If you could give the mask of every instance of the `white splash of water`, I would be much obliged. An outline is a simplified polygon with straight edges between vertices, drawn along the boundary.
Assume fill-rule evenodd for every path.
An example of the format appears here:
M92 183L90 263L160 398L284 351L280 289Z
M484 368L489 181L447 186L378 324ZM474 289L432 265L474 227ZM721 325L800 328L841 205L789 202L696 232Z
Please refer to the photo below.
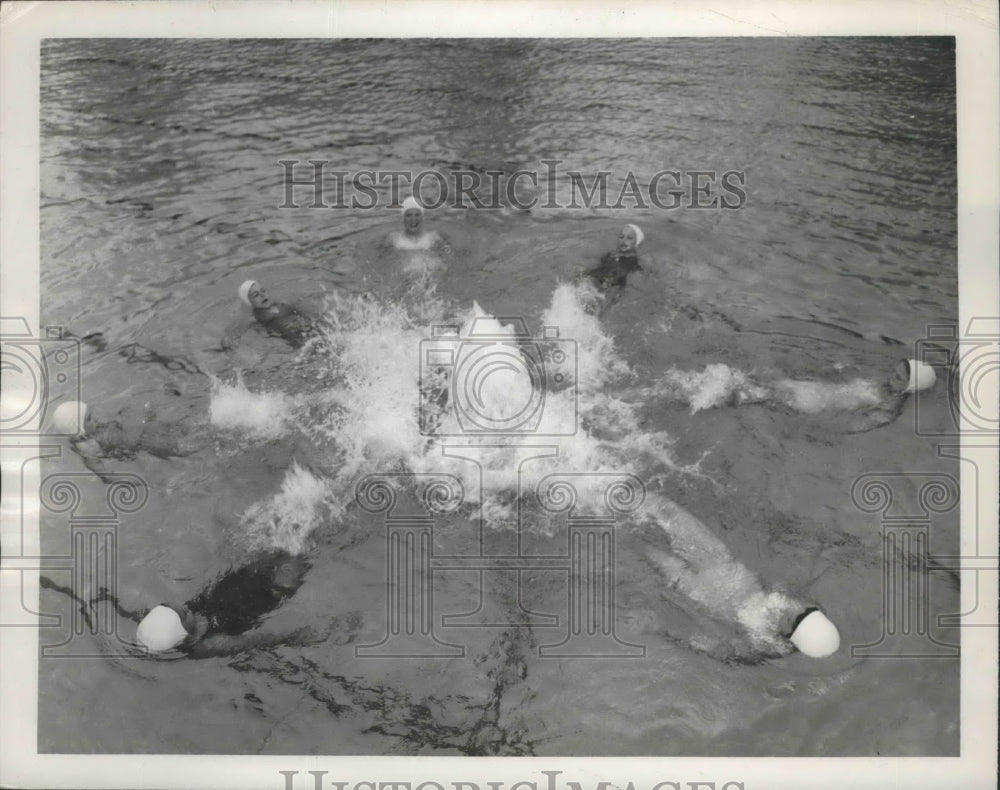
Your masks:
M487 314L477 303L461 314L448 316L441 302L426 306L418 318L403 305L341 295L333 296L328 317L332 327L323 338L335 383L329 390L310 396L311 413L321 415L303 428L336 444L335 475L325 482L298 468L290 472L277 496L245 513L248 530L291 551L303 544L328 502L348 503L360 478L371 473L394 471L455 475L462 482L467 503L479 504L491 524L509 527L518 506L517 495L531 493L552 473L585 473L575 481L577 512L603 512L607 480L600 475L635 475L641 480L663 466L675 468L667 433L647 430L638 420L637 406L614 393L623 392L632 372L588 307L593 296L583 287L559 284L541 317L542 329L515 342L516 327ZM707 526L665 499L648 493L643 512L667 532L669 548L658 560L670 584L717 616L742 624L755 641L774 639L774 623L761 613L777 610L753 573L737 562ZM720 365L690 377L677 372L665 383L691 399L694 409L709 408L748 384L748 376ZM520 463L526 445L543 443L532 430L505 444L492 430L469 431L458 410L472 405L481 423L504 422L538 407L546 443L558 446L557 454ZM466 363L470 372L468 381L458 381ZM490 364L473 365L481 357Z
M779 625L782 618L803 611L803 604L791 597L779 591L765 592L761 591L750 595L744 600L737 613L737 619L744 628L755 646L772 652L783 653L789 650L787 641L778 635Z
M801 412L812 414L830 410L861 410L879 405L884 397L882 389L878 383L867 379L856 378L850 381L841 383L832 382L784 380L776 382L775 391L784 403Z
M645 518L653 518L669 537L670 551L652 550L651 556L671 586L702 606L713 616L739 624L745 632L751 647L775 654L787 653L790 645L779 632L781 618L803 610L804 604L781 592L765 590L757 576L734 558L725 543L689 512L666 499L655 496L644 510Z
M707 364L703 371L686 371L675 369L668 370L662 378L658 386L661 392L689 404L692 414L703 410L741 403L757 402L766 399L770 392L768 388L756 383L744 372L721 363Z
M294 462L283 479L280 491L269 499L251 506L241 515L240 524L250 548L280 549L297 555L306 549L310 533L336 509L329 500L332 492L328 483Z
M789 407L797 411L811 414L834 410L862 410L880 405L886 396L879 382L858 378L845 382L813 381L785 379L770 384L755 380L750 374L721 363L707 364L703 371L668 370L651 391L654 396L673 398L689 405L692 413L719 407L768 402Z
M247 389L241 379L234 384L226 384L218 380L213 380L210 408L210 420L212 425L220 429L240 433L251 439L274 439L284 434L292 422L295 405L294 399L282 392L268 392L254 393Z

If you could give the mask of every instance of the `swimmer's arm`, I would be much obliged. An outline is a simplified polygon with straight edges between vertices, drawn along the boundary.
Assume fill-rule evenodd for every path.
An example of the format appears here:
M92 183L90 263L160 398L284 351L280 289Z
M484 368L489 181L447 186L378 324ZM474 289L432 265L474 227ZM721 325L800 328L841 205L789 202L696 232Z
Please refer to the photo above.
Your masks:
M103 455L103 449L95 439L86 439L71 444L72 448L81 459L85 467L100 479L104 484L110 484L115 481Z
M252 650L283 645L304 645L322 641L325 635L308 626L289 633L264 633L252 632L248 634L234 635L217 634L207 637L189 648L189 656L196 659L231 655Z
M158 420L152 420L141 425L141 433L137 440L137 448L157 458L166 459L177 457L185 457L190 455L198 449L197 443L192 441L193 437L184 436L185 446L181 445L177 427Z
M98 594L88 602L79 597L73 589L62 586L43 575L39 575L39 586L44 589L48 589L61 593L79 605L79 610L88 624L92 624L91 613L93 605L108 600L113 606L118 614L124 618L139 622L147 614L149 610L141 609L132 612L124 608L115 596L104 587L100 588Z
M139 623L148 613L148 609L142 608L132 611L125 608L113 593L112 594L106 587L101 587L97 595L92 599L91 604L106 601L111 603L119 615L126 619L132 620Z
M219 349L223 351L227 351L235 348L241 338L252 325L241 319L237 322L232 323L223 334L221 341L220 339Z
M901 416L907 393L904 392L889 396L880 408L866 412L856 416L850 421L848 429L844 433L853 434L863 433L892 424Z
M676 638L668 633L663 633L665 637L679 646L687 648L706 656L718 662L730 665L759 665L770 659L782 657L783 653L777 650L769 653L746 645L740 645L730 640L714 640L699 644L693 644Z
M436 237L435 244L435 249L440 252L449 255L453 254L453 248L446 238L442 234L435 232Z
M217 634L206 638L192 645L188 651L191 658L198 659L229 655L247 651L256 647L263 647L269 644L277 644L277 641L270 643L264 640L252 639L245 635L233 635Z

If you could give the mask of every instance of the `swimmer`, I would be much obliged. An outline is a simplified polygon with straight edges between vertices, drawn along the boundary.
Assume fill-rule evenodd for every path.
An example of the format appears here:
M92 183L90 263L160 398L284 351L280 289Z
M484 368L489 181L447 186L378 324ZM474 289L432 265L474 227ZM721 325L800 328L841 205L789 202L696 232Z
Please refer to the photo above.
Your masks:
M403 229L392 234L390 240L392 247L398 250L425 250L438 249L442 251L450 251L449 246L442 235L436 231L422 230L424 211L423 207L412 195L403 200L401 209Z
M901 360L882 382L859 378L844 382L818 381L785 379L774 382L756 381L741 371L732 369L724 364L709 364L702 372L670 371L657 387L636 390L637 394L645 399L665 394L688 404L693 412L726 406L756 404L785 408L799 413L812 414L834 410L855 412L859 417L849 428L848 432L862 432L891 423L901 414L907 395L933 388L937 376L931 366L918 360Z
M136 641L151 654L176 652L195 659L232 654L275 645L310 644L327 639L337 620L324 632L308 626L289 632L270 632L261 626L265 616L279 608L300 589L311 564L303 558L280 551L269 551L243 566L228 571L206 589L184 604L161 603L148 610L127 611L105 588L95 601L110 600L120 615L138 623ZM354 636L350 633L345 641L350 641ZM357 622L348 623L356 629Z
M797 652L807 657L816 659L830 657L838 651L840 646L840 634L835 624L815 605L789 608L781 615L777 625L777 639L774 644L766 646L747 642L746 638L741 638L689 645L715 659L729 664L756 665L772 659L782 658Z
M260 283L255 280L247 280L238 288L238 296L243 303L251 308L256 323L265 328L269 335L282 338L294 348L299 348L309 339L318 335L320 322L289 304L272 302ZM243 325L232 330L228 331L220 344L224 351L235 347L236 343L249 326Z
M832 410L853 411L858 417L846 426L846 433L865 432L894 422L901 414L907 398L911 394L930 389L936 383L936 374L931 366L921 361L904 359L899 362L887 378L881 382L859 379L841 383L785 380L774 383L772 397L775 402L799 412L810 414Z
M599 264L583 272L579 279L589 283L596 291L594 301L585 306L586 312L601 314L612 306L620 297L630 274L643 270L638 259L638 248L644 240L644 233L637 225L628 224L621 229L616 250L607 252L603 255Z
M748 639L747 634L741 634L727 638L705 633L686 640L678 638L667 632L662 634L669 640L681 646L692 649L724 663L734 665L757 665L797 653L816 659L830 657L838 651L840 646L840 634L835 624L816 606L798 606L786 609L777 622L776 639L765 645L758 640Z
M61 403L52 414L52 428L55 433L68 436L72 448L96 474L102 475L105 470L94 468L88 461L95 462L99 459L113 458L119 460L133 460L140 451L162 459L190 455L195 448L184 447L175 427L151 417L140 421L132 420L125 423L119 420L97 421L87 403L78 401Z
M583 275L592 281L602 294L613 288L621 288L625 286L629 274L642 269L638 260L638 248L644 240L643 231L633 223L623 226L619 234L617 249L604 254L599 264L586 271Z
M818 658L832 655L839 647L839 631L819 609L779 590L766 590L754 573L735 558L722 540L693 514L671 501L654 495L648 499L649 509L633 523L633 540L647 543L641 555L667 583L658 589L663 602L650 614L655 627L669 640L727 663L752 664L789 655L797 650L810 657Z

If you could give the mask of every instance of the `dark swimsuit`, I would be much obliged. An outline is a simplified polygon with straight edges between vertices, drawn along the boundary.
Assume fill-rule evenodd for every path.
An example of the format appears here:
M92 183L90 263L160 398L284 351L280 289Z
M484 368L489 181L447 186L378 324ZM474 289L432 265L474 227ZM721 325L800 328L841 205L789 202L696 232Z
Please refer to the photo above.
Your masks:
M305 341L316 334L317 329L313 320L291 305L283 303L275 303L269 308L255 308L253 314L258 323L265 327L269 334L280 337L295 347L301 347Z
M273 611L297 591L304 581L309 564L300 557L295 557L282 552L272 552L249 564L227 572L212 585L186 604L187 609L206 618L208 626L205 636L216 634L238 635L256 627L263 616Z
M600 263L586 272L585 276L591 279L599 290L603 292L615 288L621 288L625 286L628 275L641 269L636 253L626 253L608 252L602 258Z

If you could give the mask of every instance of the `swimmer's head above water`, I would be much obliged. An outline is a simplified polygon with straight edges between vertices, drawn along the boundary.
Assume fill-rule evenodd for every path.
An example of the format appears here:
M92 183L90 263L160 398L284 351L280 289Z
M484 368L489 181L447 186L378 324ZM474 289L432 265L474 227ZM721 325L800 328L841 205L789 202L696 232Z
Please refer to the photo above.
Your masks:
M93 419L87 404L81 401L69 401L59 405L52 415L52 427L55 433L68 435L74 438L85 437L92 428L93 424Z
M198 626L195 616L185 608L164 603L156 606L147 614L139 624L137 631L137 641L152 652L164 652L176 648L193 636L197 635Z
M420 234L424 210L415 197L409 196L402 202L402 215L404 231L407 235L416 236Z
M936 375L933 367L919 360L904 360L899 361L890 378L889 386L892 391L913 393L930 389L936 383Z
M618 239L618 252L635 254L638 248L642 243L644 239L644 233L637 225L631 224L627 224L621 229Z
M840 648L840 635L837 628L818 607L811 606L796 614L790 615L782 624L783 635L803 654L812 658L824 658L832 655Z
M246 280L239 288L239 298L247 305L255 309L265 309L271 306L271 301L263 288L257 280Z

